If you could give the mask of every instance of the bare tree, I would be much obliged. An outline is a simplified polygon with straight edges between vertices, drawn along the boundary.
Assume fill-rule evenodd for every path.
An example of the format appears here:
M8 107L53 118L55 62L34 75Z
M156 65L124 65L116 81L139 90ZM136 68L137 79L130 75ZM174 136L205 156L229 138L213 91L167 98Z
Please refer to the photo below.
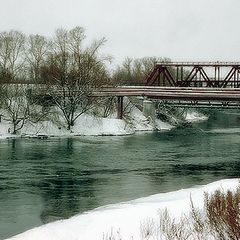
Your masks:
M116 84L125 85L144 85L147 76L154 67L157 61L158 62L168 62L171 60L167 58L147 57L143 57L145 58L134 59L130 58L126 58L123 62L116 70L113 74L113 80Z
M1 78L0 81L0 122L2 122L3 112L4 99L4 95L3 84L1 84Z
M29 103L26 97L26 92L24 86L20 84L8 84L4 86L4 93L3 105L4 111L6 115L5 119L9 122L11 122L13 127L12 133L15 134L20 130L21 130L24 125L29 117Z
M103 39L96 41L88 48L83 48L82 42L85 38L84 29L77 27L69 31L64 29L58 29L52 42L52 51L48 58L48 62L42 73L44 78L48 84L49 94L53 99L55 103L62 113L67 124L69 131L79 117L79 116L91 108L96 99L91 96L91 88L98 87L106 83L108 79L108 74L105 66L105 62L109 58L101 58L98 53L100 48L104 43L106 39Z
M49 41L43 36L36 34L38 35L30 35L27 39L27 43L26 54L27 62L29 66L29 78L30 82L39 83L43 82L42 81L41 76L41 68L44 64L46 60L49 49Z
M23 128L26 123L38 123L47 119L49 120L55 113L43 98L39 103L39 98L31 93L32 89L28 86L24 84L5 84L0 87L0 92L3 97L0 101L1 102L0 107L4 115L4 120L12 124L11 134L16 134Z
M23 97L23 88L18 83L25 80L26 69L25 66L25 43L26 38L24 34L18 31L11 31L7 32L0 32L0 59L1 93L1 106L4 110L4 114L7 120L12 122L13 126L13 132L14 134L21 129L25 122L26 116L28 113L27 102L25 97Z
M91 96L92 89L107 84L110 78L106 66L106 61L111 59L100 55L99 51L106 41L104 38L93 42L89 47L83 47L83 42L86 37L84 28L76 27L70 30L60 29L56 31L54 38L50 40L41 35L31 35L27 38L23 33L16 31L0 32L0 71L1 97L0 104L5 111L7 120L12 122L13 126L13 134L22 128L27 121L40 121L46 115L50 108L38 102L42 95L46 97L44 92L42 92L44 87L50 99L61 111L67 124L68 130L72 127L80 115L92 108L92 106L99 100ZM29 94L29 90L33 89L36 96ZM43 114L38 114L38 108L42 108L41 113ZM34 86L30 86L29 83L34 83ZM37 83L41 84L41 88L36 84ZM35 109L31 107L38 105Z
M0 59L1 73L1 77L3 82L13 82L17 80L18 79L23 78L24 73L25 51L24 53L25 47L25 39L26 39L24 34L18 31L10 31L8 32L1 32L0 35Z

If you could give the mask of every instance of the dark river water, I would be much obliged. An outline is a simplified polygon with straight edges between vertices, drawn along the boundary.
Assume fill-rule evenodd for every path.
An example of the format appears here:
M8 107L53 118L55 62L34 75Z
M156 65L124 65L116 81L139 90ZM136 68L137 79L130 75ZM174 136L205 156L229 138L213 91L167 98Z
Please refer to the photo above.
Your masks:
M195 124L165 132L136 134L131 136L113 137L83 137L67 139L51 139L47 140L27 139L5 140L0 141L0 240L51 221L70 217L76 214L104 205L138 198L161 192L166 192L208 183L221 179L239 177L240 173L240 110L233 112L212 112L208 121L203 123Z

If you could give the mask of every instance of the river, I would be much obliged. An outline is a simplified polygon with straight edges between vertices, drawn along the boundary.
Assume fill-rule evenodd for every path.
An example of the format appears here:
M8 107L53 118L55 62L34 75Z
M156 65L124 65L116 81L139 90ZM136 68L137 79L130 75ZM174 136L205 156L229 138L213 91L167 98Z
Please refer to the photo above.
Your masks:
M240 177L240 111L229 111L221 112L215 111L211 113L208 121L179 128L167 132L145 133L139 133L131 136L103 137L54 138L46 140L26 139L4 140L0 141L0 240L5 238L43 224L60 219L66 218L100 206L151 195L152 194L171 191L209 183L220 179Z

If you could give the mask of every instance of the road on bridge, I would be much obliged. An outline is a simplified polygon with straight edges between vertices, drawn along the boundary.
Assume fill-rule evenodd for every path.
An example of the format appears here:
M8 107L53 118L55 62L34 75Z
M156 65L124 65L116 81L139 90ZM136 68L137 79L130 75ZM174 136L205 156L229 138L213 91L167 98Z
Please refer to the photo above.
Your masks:
M126 86L125 87L107 88L103 88L93 91L91 95L101 97L115 96L119 97L130 96L134 97L141 96L152 99L171 100L175 100L196 101L212 101L227 102L225 101L232 102L240 102L240 89L236 88L192 88L186 87L188 88L178 87L158 87L142 86L138 87Z

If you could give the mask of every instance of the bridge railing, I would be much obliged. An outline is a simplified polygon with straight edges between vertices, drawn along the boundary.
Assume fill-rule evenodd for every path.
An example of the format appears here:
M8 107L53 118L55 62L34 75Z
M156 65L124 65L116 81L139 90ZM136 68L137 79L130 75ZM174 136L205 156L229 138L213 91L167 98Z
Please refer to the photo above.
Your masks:
M185 61L181 62L181 61L179 62L156 62L156 65L173 66L190 66L188 67L195 66L210 66L208 67L220 66L224 67L224 66L228 67L235 66L240 66L240 62L220 62L216 61L208 62L201 61L197 62Z

